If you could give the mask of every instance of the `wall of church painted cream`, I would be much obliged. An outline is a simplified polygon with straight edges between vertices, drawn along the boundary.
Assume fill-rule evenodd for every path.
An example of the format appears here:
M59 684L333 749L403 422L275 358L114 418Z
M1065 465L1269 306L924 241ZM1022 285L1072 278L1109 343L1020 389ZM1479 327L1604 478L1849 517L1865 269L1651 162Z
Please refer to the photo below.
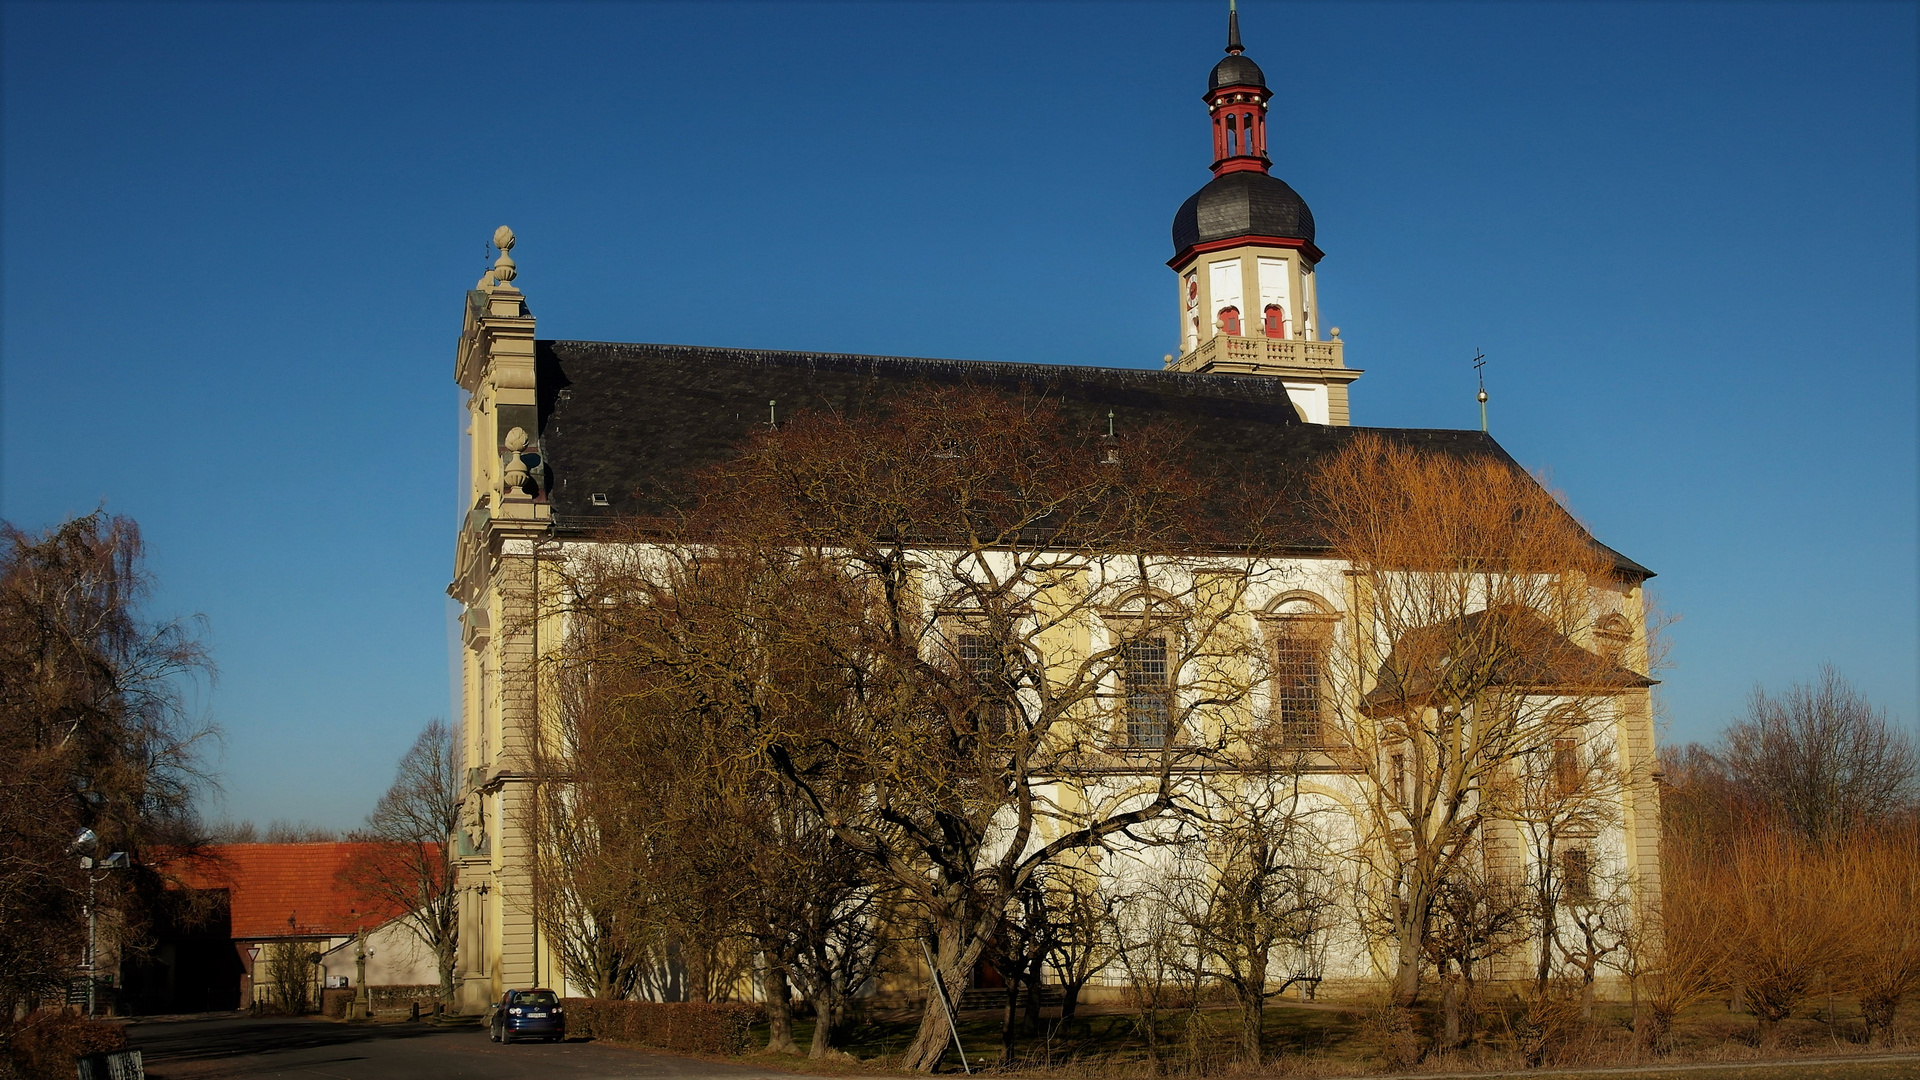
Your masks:
M567 990L553 950L532 917L532 845L522 817L530 793L529 753L543 726L535 659L556 648L563 629L553 617L555 578L540 579L541 565L566 560L580 544L549 539L545 504L502 491L495 419L501 406L532 404L532 318L512 283L483 284L471 297L459 352L459 378L469 395L473 512L457 536L452 594L463 606L461 748L470 771L462 827L455 837L461 925L458 1002L463 1011L480 1012L506 988L542 985ZM1635 785L1625 797L1621 825L1595 846L1602 857L1632 873L1644 896L1658 896L1658 799L1649 782ZM1250 591L1243 602L1251 619L1288 597L1305 596L1333 616L1345 611L1352 582L1333 559L1297 558L1271 568L1284 586ZM1319 343L1334 363L1317 368L1276 368L1262 373L1283 377L1287 390L1314 423L1345 423L1345 386L1360 374L1339 364L1338 342ZM1302 259L1251 247L1218 258L1222 297L1262 295L1261 260L1281 261L1286 295L1301 298L1304 337L1310 341L1314 302L1310 277L1299 277ZM1618 698L1612 722L1594 733L1614 746L1624 764L1650 776L1654 744L1650 700L1644 691ZM1332 931L1323 962L1329 977L1363 983L1377 974L1379 957L1355 926ZM1314 797L1325 801L1330 819L1363 801L1362 780L1336 771L1313 776ZM1607 599L1634 630L1629 662L1644 664L1645 610L1638 587L1619 587ZM1127 797L1124 780L1109 778L1058 796L1062 805L1090 805ZM1215 297L1212 265L1194 278L1193 303L1204 319L1197 335L1203 347L1214 333L1206 314ZM1104 631L1093 626L1061 646L1086 656ZM1148 869L1151 858L1126 859L1115 853L1107 862ZM1360 845L1357 823L1344 827L1351 847ZM1131 870L1107 869L1118 885Z

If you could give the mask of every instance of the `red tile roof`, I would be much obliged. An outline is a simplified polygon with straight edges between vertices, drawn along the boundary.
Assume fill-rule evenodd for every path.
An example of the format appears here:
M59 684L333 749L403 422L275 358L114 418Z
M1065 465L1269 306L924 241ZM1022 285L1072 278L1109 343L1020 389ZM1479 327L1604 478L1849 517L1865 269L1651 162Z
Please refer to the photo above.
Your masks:
M168 866L168 871L183 887L228 890L232 936L235 940L344 935L377 926L403 913L399 906L359 895L340 875L355 857L379 851L379 843L215 844L203 849L203 855Z

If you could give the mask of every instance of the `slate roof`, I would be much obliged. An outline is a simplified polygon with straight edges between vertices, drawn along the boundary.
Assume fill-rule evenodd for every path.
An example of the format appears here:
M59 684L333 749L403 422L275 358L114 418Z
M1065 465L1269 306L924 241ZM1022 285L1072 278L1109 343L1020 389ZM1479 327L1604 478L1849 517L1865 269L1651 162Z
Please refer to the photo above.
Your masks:
M1467 672L1470 680L1478 681L1490 663L1493 670L1484 685L1531 692L1615 693L1654 685L1656 681L1587 650L1555 630L1536 614L1525 609L1503 609L1493 613L1478 611L1441 624L1411 631L1396 642L1376 674L1375 687L1362 699L1362 711L1369 715L1394 714L1410 704L1422 705L1446 690L1449 673ZM1446 655L1452 650L1475 655Z
M1253 60L1238 53L1227 56L1220 60L1212 70L1209 77L1209 94L1227 86L1243 86L1266 87L1263 72Z
M1176 257L1198 244L1241 236L1261 236L1300 239L1312 245L1316 236L1313 216L1304 199L1285 182L1265 172L1250 170L1224 173L1214 178L1186 201L1178 210L1171 229Z
M542 447L552 472L549 497L557 531L582 531L622 516L656 513L687 497L688 480L698 469L721 461L768 420L769 400L783 419L798 410L834 409L854 414L919 385L972 385L1047 394L1073 419L1102 424L1109 409L1122 429L1154 417L1189 426L1195 455L1229 475L1265 476L1285 490L1305 491L1310 464L1364 430L1452 455L1491 455L1520 468L1494 440L1478 431L1355 428L1309 424L1300 419L1279 380L1265 377L1187 374L1153 370L642 344L548 340L535 342ZM1302 503L1293 523L1300 550L1323 550ZM1645 576L1651 573L1622 557L1622 569ZM595 493L606 496L608 506L592 505Z
M169 872L188 888L228 890L232 937L237 940L346 935L384 924L404 912L393 905L362 898L339 879L340 873L358 853L378 846L364 843L214 844L191 860L170 865Z

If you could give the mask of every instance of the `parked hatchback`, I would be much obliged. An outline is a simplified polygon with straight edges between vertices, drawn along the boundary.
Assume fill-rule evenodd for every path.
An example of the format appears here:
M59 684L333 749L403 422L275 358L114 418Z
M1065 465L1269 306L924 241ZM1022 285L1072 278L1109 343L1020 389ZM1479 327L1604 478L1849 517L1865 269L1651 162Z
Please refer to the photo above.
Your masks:
M504 1043L523 1038L536 1038L551 1041L565 1038L565 1020L562 1006L557 995L549 988L508 990L494 1007L489 1028L490 1040Z

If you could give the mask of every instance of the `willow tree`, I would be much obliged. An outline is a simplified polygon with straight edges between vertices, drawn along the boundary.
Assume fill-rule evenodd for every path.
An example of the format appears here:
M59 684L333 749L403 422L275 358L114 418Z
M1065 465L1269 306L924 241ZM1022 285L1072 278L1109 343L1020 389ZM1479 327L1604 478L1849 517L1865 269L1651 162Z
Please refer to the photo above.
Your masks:
M1424 938L1447 882L1519 870L1487 825L1503 812L1499 788L1527 762L1597 736L1603 697L1648 686L1650 681L1581 644L1614 609L1617 584L1634 570L1593 539L1539 482L1497 451L1449 455L1363 433L1318 467L1313 489L1330 553L1346 564L1351 588L1348 631L1335 637L1336 729L1348 765L1361 775L1362 854L1381 881L1372 915L1388 948L1394 999L1409 1005L1418 994ZM1494 866L1469 866L1485 849Z
M189 695L197 682L213 672L197 621L148 618L144 606L150 587L139 530L133 520L97 511L37 534L0 522L0 752L7 764L7 780L0 784L0 1017L12 1017L67 981L80 966L87 946L86 906L91 887L95 907L112 911L125 936L137 936L160 885L146 856L161 848L179 852L191 833L191 798L202 776L198 750L210 730L194 721ZM104 875L81 869L72 846L82 830L92 830L96 856L123 851L134 857L130 869Z

